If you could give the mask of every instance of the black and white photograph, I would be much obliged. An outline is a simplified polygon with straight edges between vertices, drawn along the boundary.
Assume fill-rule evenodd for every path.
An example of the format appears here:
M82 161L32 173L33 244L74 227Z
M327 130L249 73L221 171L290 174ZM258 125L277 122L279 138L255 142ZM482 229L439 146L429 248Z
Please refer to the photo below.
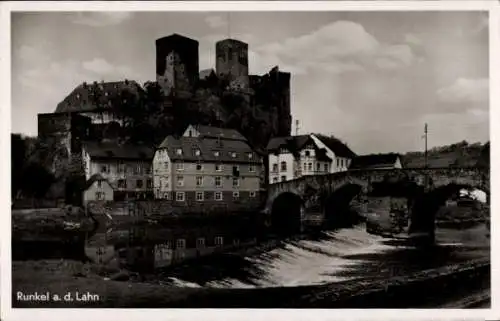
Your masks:
M50 308L328 309L491 309L490 202L490 10L345 10L277 10L121 11L115 10L27 10L10 12L10 151L10 222L10 258L1 257L11 268L11 303L13 309Z

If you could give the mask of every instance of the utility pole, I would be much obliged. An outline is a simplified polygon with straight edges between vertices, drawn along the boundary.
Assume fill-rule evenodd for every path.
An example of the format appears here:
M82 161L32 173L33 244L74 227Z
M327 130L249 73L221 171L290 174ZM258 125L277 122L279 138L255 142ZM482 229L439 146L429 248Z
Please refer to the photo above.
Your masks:
M427 147L428 139L428 126L426 122L425 125L424 131L425 147L425 155L424 153L425 161L425 168L428 168L428 145Z

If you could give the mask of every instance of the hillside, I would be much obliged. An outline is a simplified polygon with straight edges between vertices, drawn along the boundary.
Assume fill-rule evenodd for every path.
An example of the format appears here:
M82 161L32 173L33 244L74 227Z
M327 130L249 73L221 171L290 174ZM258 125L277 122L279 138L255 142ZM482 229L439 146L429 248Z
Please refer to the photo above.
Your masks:
M432 148L428 152L428 166L432 168L445 167L461 167L476 166L489 167L489 142L484 144L478 143L469 144L468 142L462 140L462 142L454 144ZM425 152L409 152L402 155L403 166L411 168L425 167Z

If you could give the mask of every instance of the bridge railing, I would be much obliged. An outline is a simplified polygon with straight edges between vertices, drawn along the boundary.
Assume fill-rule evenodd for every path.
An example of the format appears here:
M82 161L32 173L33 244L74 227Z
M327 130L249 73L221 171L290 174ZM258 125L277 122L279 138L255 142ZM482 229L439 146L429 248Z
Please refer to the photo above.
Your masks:
M382 169L349 169L345 171L324 174L310 175L305 175L294 179L281 182L273 183L268 183L268 187L274 187L272 188L283 186L297 182L303 180L314 177L342 176L348 175L354 173L367 173L400 172L408 172L412 171L429 172L449 171L470 170L474 170L489 171L489 168L486 168L474 166L470 166L466 167L413 167Z

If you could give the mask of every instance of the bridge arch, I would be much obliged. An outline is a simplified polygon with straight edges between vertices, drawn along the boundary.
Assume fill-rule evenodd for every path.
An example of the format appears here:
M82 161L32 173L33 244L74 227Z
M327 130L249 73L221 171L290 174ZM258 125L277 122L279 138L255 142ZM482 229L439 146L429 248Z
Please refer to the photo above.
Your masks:
M300 232L302 223L304 202L302 198L298 194L291 192L283 192L274 199L271 208L271 227L274 232L281 235L292 234Z
M411 221L409 231L410 234L425 234L429 241L434 242L435 240L435 229L437 214L441 207L447 204L445 202L454 196L459 196L460 192L464 190L469 190L473 189L482 191L486 196L485 202L488 202L489 196L489 189L482 184L478 184L458 183L452 182L445 185L439 186L427 192L420 194L415 200L411 209Z
M366 189L365 184L357 182L348 182L333 191L333 192L325 196L323 202L325 222L330 225L334 225L340 227L352 223L354 218L352 215L350 204L354 198L362 194Z

